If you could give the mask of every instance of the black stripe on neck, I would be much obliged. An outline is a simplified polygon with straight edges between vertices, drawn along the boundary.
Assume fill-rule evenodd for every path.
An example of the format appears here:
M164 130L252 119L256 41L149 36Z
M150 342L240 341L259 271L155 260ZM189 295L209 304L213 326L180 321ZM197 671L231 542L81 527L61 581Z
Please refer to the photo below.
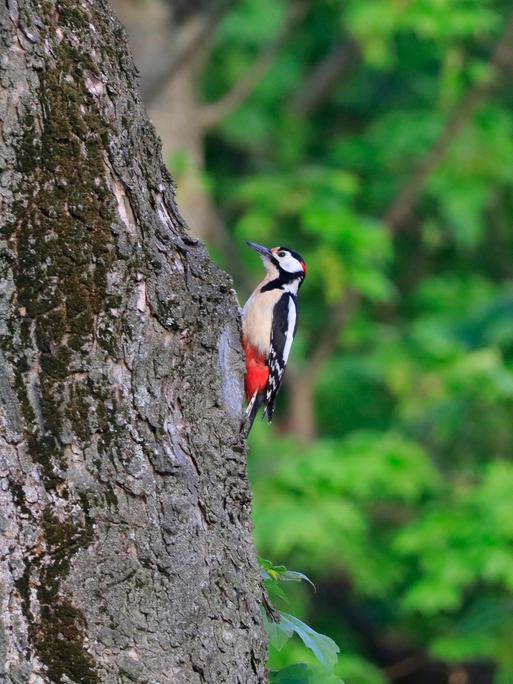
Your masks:
M260 292L265 292L270 291L276 289L281 289L283 285L289 284L297 280L298 281L298 287L300 286L303 279L303 274L298 272L294 273L289 273L284 271L280 271L278 278L272 280L261 288Z

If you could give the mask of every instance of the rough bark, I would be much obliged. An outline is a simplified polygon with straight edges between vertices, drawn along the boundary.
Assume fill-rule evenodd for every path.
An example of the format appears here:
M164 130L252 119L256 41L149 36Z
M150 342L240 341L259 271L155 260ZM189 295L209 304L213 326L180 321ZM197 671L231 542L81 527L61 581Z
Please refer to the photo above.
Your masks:
M0 0L0 277L0 680L9 683L78 682L86 684L135 682L188 684L265 681L265 643L259 615L260 587L251 539L250 498L245 469L245 445L238 433L242 395L242 362L237 305L229 277L211 264L202 245L188 237L175 206L172 186L160 158L159 143L137 97L133 64L127 52L124 34L104 0Z

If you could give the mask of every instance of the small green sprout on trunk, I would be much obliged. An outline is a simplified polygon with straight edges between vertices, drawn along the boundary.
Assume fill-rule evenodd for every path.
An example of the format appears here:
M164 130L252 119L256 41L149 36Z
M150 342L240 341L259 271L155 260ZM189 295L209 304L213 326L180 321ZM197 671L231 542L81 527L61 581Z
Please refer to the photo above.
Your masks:
M271 646L280 651L283 647L295 633L312 652L321 666L315 667L301 663L290 666L278 671L271 672L270 684L344 684L332 671L338 660L339 647L331 638L317 632L296 617L274 607L272 612L263 611L263 618ZM315 589L314 585L305 574L295 571L289 570L283 565L275 566L270 561L259 558L262 578L270 599L274 602L281 601L288 605L288 598L282 584L288 582L295 582L306 581Z

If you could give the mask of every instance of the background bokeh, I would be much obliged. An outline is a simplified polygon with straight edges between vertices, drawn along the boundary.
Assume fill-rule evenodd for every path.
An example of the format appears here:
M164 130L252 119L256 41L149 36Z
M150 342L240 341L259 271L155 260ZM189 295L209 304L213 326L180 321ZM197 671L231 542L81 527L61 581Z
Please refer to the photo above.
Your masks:
M336 640L342 652L335 671L349 684L511 684L513 676L513 3L499 0L263 0L218 1L116 0L115 4L130 33L147 105L162 137L165 158L178 185L178 201L194 233L205 240L215 261L233 274L241 302L263 273L258 257L244 246L245 240L292 247L305 257L309 273L301 292L300 326L272 428L257 420L250 442L249 468L254 491L255 536L260 555L309 575L318 589L295 585L289 611ZM272 668L312 659L299 640L293 640L281 652L271 651Z

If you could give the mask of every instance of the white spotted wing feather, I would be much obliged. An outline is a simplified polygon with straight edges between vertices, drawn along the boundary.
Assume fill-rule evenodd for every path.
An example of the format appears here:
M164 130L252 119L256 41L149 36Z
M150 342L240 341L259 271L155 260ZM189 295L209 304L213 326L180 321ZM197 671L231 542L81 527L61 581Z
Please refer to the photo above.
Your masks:
M273 324L271 332L271 345L268 359L269 377L265 397L265 412L269 421L271 422L274 411L276 396L281 384L290 352L297 326L297 304L295 296L286 291L276 303L273 312Z

